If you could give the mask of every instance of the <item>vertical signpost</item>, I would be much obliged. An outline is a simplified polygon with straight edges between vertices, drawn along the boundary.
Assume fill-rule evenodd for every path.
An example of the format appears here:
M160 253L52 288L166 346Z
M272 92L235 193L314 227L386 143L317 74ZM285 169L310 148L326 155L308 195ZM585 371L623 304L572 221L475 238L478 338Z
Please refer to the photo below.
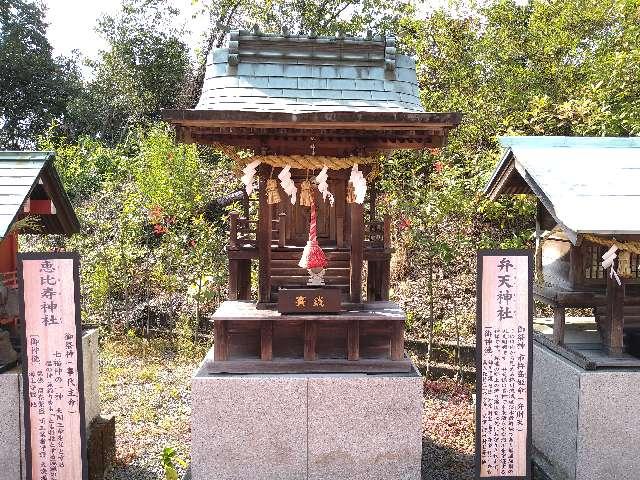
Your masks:
M87 475L82 353L79 299L79 260L76 254L27 254L19 255L18 277L21 301L20 308L23 338L23 373L26 474L27 480L87 480Z
M520 250L479 250L478 255L476 349L477 353L476 404L476 478L489 479L531 479L531 375L532 369L533 271L533 257L531 252Z

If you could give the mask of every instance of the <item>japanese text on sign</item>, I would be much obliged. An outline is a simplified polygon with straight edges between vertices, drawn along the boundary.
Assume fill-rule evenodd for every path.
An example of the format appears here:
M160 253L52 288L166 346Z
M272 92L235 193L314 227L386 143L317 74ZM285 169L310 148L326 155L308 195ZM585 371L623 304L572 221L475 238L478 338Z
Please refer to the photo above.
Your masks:
M30 442L28 446L31 466L28 478L35 480L74 480L83 478L82 469L82 414L80 389L81 377L77 336L76 303L74 277L74 260L70 258L24 258L22 266L24 309L24 326L26 350L27 418Z
M528 473L527 465L528 423L529 322L530 312L529 284L530 274L529 256L523 255L487 255L481 257L482 264L481 295L481 320L479 324L478 343L480 358L478 433L479 437L478 448L480 477L526 477Z

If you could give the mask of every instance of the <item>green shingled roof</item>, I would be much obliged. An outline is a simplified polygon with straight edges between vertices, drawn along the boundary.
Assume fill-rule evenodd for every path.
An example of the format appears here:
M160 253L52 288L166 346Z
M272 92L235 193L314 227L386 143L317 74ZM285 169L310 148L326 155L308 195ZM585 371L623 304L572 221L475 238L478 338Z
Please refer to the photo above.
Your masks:
M394 37L322 37L269 35L258 32L235 31L230 33L226 47L213 50L208 59L204 83L197 110L219 110L285 112L292 113L353 111L424 112L420 101L414 60L407 56L397 54Z
M0 240L8 233L12 225L16 221L24 203L41 180L45 183L51 198L58 212L55 219L49 219L45 223L45 233L73 233L79 230L79 224L52 163L55 154L49 151L39 152L28 152L0 151Z

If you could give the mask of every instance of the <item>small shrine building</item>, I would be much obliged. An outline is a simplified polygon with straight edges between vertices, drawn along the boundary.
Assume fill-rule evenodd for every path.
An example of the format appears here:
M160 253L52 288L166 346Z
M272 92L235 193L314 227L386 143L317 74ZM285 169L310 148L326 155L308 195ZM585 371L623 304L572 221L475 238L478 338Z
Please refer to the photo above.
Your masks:
M54 152L22 152L0 151L0 285L6 293L0 299L0 325L15 325L18 316L17 303L17 265L18 237L19 233L32 234L60 234L69 235L79 232L80 225L59 177L53 164Z
M230 215L229 262L229 298L214 315L216 349L211 368L216 371L325 371L361 368L405 371L411 367L403 351L404 312L388 301L391 252L391 219L379 214L376 182L381 157L399 149L440 149L445 145L449 131L460 123L460 113L430 113L422 110L414 60L397 52L394 37L324 37L263 33L256 31L231 31L226 48L215 49L209 56L200 101L194 110L166 110L163 117L175 126L178 141L216 146L234 160L249 196L257 179L257 219L235 213ZM281 306L286 290L315 286L325 293L314 298L298 295L290 306L294 310L284 315ZM251 261L258 262L258 305L251 303ZM364 262L368 265L366 281L362 276Z
M535 299L554 307L553 342L562 347L561 351L573 359L592 368L618 366L640 366L640 362L628 354L640 355L637 333L640 326L640 224L634 214L640 207L640 168L638 162L640 151L640 138L572 137L501 137L500 142L505 152L484 191L492 200L503 194L535 194L537 201L536 226L536 265L538 282L534 287ZM565 310L570 307L592 309L599 337L586 336L588 331L595 331L593 326L585 325L582 332L572 331L572 338L565 341Z

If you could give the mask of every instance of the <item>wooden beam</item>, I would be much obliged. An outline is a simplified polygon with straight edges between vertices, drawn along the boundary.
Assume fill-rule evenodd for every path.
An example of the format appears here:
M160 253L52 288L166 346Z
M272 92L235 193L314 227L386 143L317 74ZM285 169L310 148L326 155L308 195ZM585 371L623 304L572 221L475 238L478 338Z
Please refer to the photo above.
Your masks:
M394 361L398 361L403 360L404 356L404 322L392 322L391 347L391 359Z
M350 298L353 303L361 303L363 252L363 231L364 227L363 222L363 204L352 203L350 206L351 214L351 245Z
M228 360L228 342L227 321L218 319L214 320L214 361L224 361Z
M278 227L279 239L278 245L280 248L284 248L286 244L286 219L287 215L282 211L279 215Z
M582 248L578 246L572 245L570 247L570 264L569 277L570 283L573 288L582 286L584 277L583 261Z
M258 256L259 266L259 288L258 303L271 303L271 274L270 270L271 262L271 240L272 230L271 207L266 200L266 178L261 176L259 179L259 213L257 237Z
M624 303L625 297L625 280L621 279L622 285L618 285L615 279L611 279L608 271L605 272L607 280L607 331L608 333L604 347L608 355L613 356L620 356L623 352ZM615 268L617 268L617 261L615 261Z
M262 320L261 323L261 360L266 361L271 361L273 358L273 320Z
M305 328L304 353L304 361L313 361L317 360L317 321L304 321Z
M553 308L554 315L553 334L553 340L555 344L560 345L564 345L565 329L565 308L561 306L557 306Z
M348 360L352 361L356 361L360 359L360 354L359 347L360 337L359 330L360 322L357 320L351 320L348 325L347 354Z
M239 265L240 260L235 260L229 259L229 266L228 289L228 300L238 300L238 289L240 272Z

